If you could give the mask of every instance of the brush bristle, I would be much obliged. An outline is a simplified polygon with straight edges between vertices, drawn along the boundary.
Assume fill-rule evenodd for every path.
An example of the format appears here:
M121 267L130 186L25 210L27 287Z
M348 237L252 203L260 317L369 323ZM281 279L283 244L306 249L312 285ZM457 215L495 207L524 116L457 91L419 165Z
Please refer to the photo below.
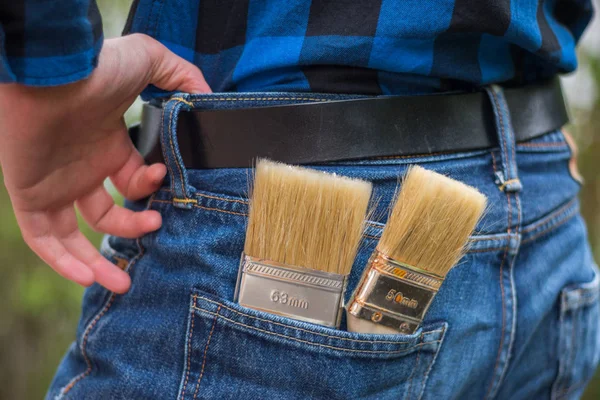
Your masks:
M466 244L486 206L486 197L472 187L439 174L414 165L408 171L403 181L401 189L378 246L378 250L394 260L445 277L450 268L456 264L464 253Z
M249 256L295 266L341 274L348 274L354 261L363 233L365 217L371 193L371 184L364 181L342 177L304 168L287 165L259 159L256 166L244 252Z

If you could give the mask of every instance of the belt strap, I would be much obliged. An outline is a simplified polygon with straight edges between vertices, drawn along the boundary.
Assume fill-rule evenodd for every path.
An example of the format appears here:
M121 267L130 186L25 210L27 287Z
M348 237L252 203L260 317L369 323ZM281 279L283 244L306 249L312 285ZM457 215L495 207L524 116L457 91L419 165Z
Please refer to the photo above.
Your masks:
M182 111L177 122L177 139L185 167L192 169L250 167L258 156L292 164L307 164L376 157L395 156L464 151L490 148L498 145L491 103L484 91L471 93L410 96L385 96L348 100L236 109ZM549 81L520 88L505 89L505 94L517 142L525 141L559 128L568 122L568 116L559 80L555 78ZM132 137L148 163L163 162L159 139L162 115L162 108L145 103L141 127L132 131Z

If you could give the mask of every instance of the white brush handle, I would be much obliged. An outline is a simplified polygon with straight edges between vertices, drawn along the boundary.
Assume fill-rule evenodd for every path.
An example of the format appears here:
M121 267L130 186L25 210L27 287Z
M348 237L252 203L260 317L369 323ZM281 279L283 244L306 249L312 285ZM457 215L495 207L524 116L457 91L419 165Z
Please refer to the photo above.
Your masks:
M347 312L346 311L347 321L347 330L351 332L361 333L384 334L399 334L398 330L384 326L362 319L358 318Z

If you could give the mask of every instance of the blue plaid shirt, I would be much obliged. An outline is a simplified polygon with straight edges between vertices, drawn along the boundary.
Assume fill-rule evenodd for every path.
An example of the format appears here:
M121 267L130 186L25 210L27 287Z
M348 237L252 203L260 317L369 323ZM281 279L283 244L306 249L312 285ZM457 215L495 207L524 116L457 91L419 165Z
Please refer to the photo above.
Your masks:
M401 94L473 89L492 82L520 85L576 69L575 44L592 16L591 0L289 0L282 1L248 0L134 0L125 32L140 32L155 37L173 51L200 67L213 91L303 91L374 94ZM75 81L89 75L96 64L102 41L102 28L98 8L93 0L0 0L0 82L20 82L33 85L56 85ZM144 98L165 94L154 88L147 88Z

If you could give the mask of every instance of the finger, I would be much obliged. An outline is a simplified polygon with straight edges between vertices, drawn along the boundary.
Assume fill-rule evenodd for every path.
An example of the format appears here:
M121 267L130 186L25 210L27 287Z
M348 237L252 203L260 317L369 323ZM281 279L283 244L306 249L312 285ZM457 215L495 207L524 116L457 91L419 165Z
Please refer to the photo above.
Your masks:
M98 251L83 235L79 230L77 224L77 218L73 207L66 207L50 214L50 227L53 235L60 241L67 251L88 267L93 272L95 281L111 291L119 293L123 293L127 291L130 285L130 279L127 273L123 271L100 255Z
M21 212L15 209L15 214L21 229L24 240L33 251L47 264L63 277L83 286L89 286L94 283L95 277L93 271L86 265L71 254L58 239L51 234L50 223L48 216L44 213L40 212Z
M128 274L104 258L94 246L84 237L82 233L78 231L74 234L63 240L65 248L69 251L76 257L88 266L93 272L96 282L113 292L122 294L128 291L131 285L131 280Z
M89 194L78 199L76 203L79 210L82 216L85 220L94 230L113 235L128 238L137 238L147 233L159 229L162 224L162 217L157 211L147 210L139 212L135 212L116 205L113 199L103 186L100 186Z
M158 163L149 166L144 164L144 160L136 149L132 149L130 156L123 166L117 172L110 176L112 182L120 193L126 198L133 201L145 198L159 189L167 172L166 165Z
M152 66L150 78L150 83L162 89L169 91L179 91L193 93L211 93L211 90L199 68L195 65L176 55L159 42L147 36L143 37L144 42L152 60Z

